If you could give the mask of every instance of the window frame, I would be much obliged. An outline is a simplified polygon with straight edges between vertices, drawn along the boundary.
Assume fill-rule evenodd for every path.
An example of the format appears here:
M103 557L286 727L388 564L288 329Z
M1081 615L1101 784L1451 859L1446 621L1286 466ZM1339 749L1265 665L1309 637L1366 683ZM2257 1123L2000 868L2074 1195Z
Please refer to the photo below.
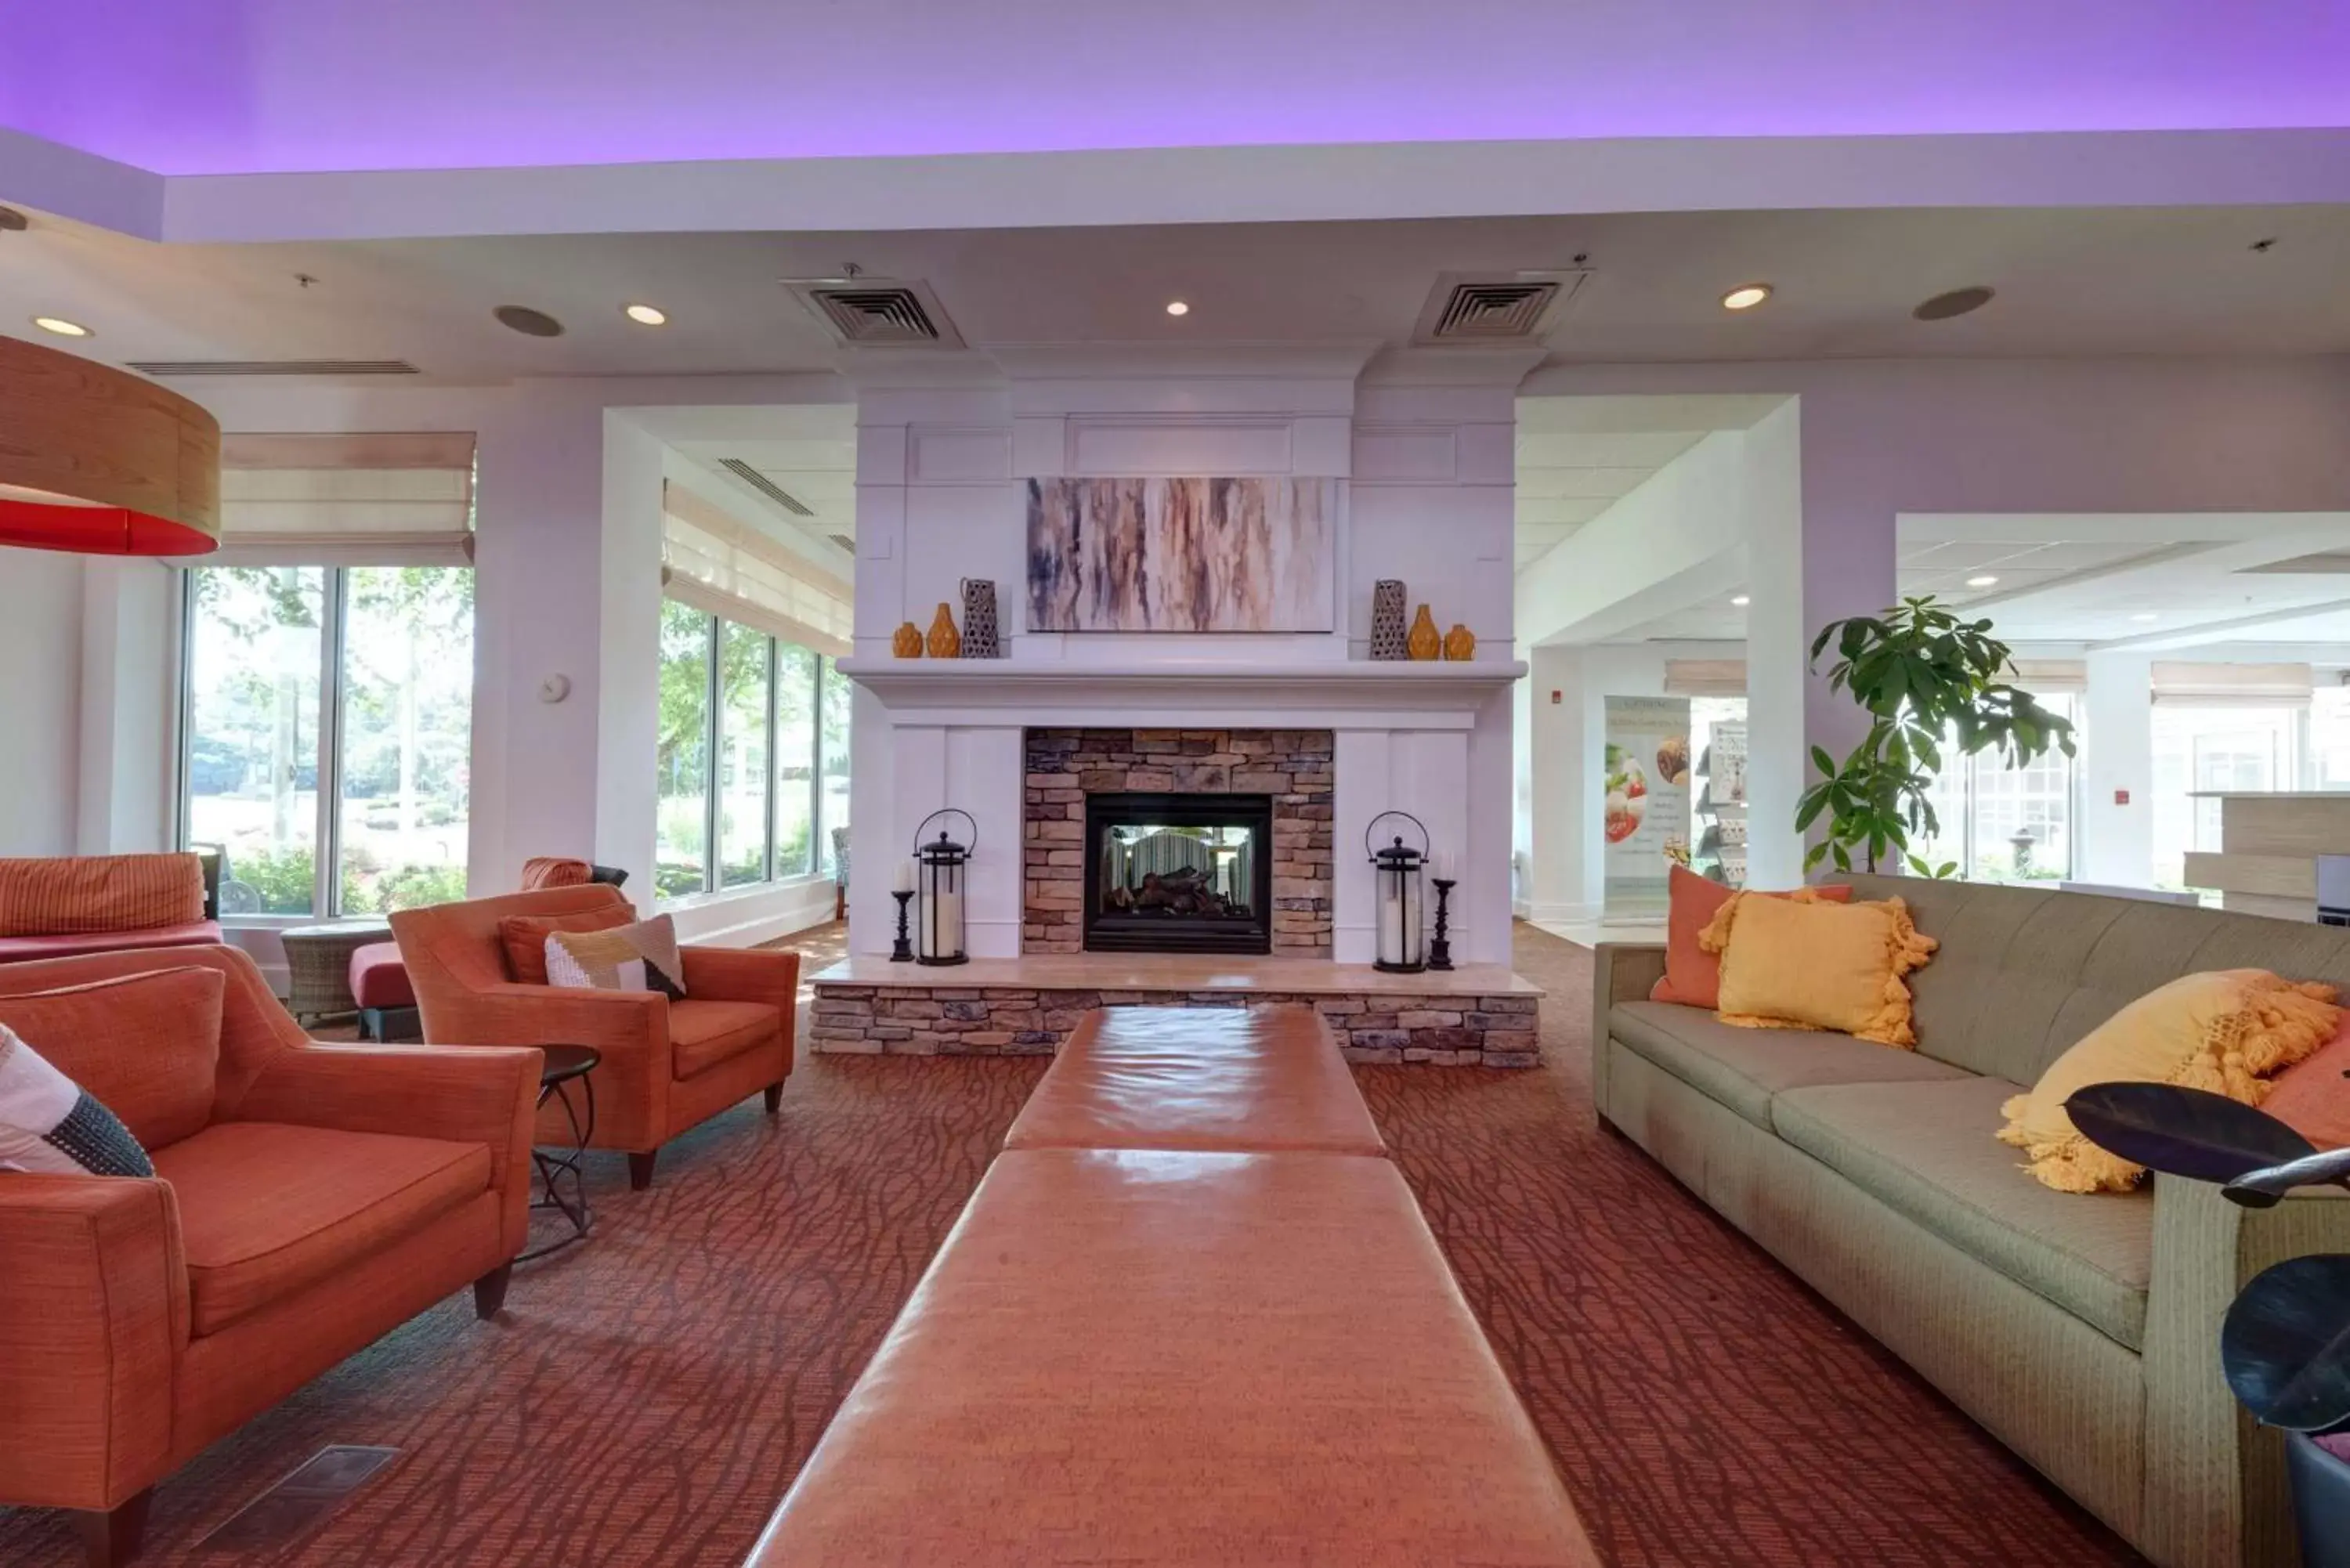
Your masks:
M348 915L342 905L342 818L348 658L344 636L352 566L302 562L292 568L322 573L319 618L320 665L317 740L312 910L300 913L223 914L220 924L232 929L287 929L365 917ZM208 568L201 564L179 568L177 659L175 846L190 849L193 826L192 753L195 738L194 640L199 620L195 597L196 572ZM473 807L470 782L466 803ZM473 570L471 565L446 569Z
M671 907L698 901L749 896L777 888L816 883L837 873L827 871L825 845L829 829L825 805L825 764L827 758L822 708L829 682L841 679L837 671L827 674L826 655L810 646L761 632L765 644L767 696L764 753L768 778L765 796L764 876L759 881L725 886L720 852L723 815L720 766L724 742L723 712L724 628L743 625L681 600L671 600L701 614L705 623L704 655L708 667L704 726L702 741L705 790L702 827L705 846L701 888L658 900ZM786 645L804 649L809 654L811 732L807 787L810 836L806 863L787 871L779 862L778 833L783 786L780 739L783 662L780 649Z
M1957 880L1991 880L2014 885L1999 878L1985 879L1978 875L1979 773L1988 752L1968 755L1956 751L1954 737L1945 734L1945 766L1960 768L1955 806L1959 820L1955 836L1944 812L1944 834L1938 836L1932 857L1953 859L1960 866ZM2063 768L2066 864L2057 881L2078 879L2084 767L2079 754L2068 756L2054 746L2044 760ZM2077 748L2095 743L2085 733L2085 703L2076 692L2047 693L2043 696L2064 695L2070 711L2064 715L2073 726ZM1955 845L1944 842L1955 836ZM2015 772L2011 767L1996 771Z

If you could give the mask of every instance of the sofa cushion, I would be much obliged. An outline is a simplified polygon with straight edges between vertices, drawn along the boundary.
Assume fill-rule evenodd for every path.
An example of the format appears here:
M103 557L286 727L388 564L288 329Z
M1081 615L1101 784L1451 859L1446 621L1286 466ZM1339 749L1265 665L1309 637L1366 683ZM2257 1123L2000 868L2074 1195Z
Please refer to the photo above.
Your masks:
M1995 1141L2001 1106L2018 1087L2002 1080L1970 1077L1947 1082L1858 1084L1793 1089L1773 1103L1779 1134L1911 1221L2135 1350L2142 1344L2151 1270L2153 1199L2150 1190L2086 1197L2050 1190L2021 1168L2016 1152Z
M489 1189L493 1161L485 1145L256 1122L219 1123L152 1155L157 1173L174 1188L180 1211L196 1335L210 1334L269 1303L295 1293L412 1233Z
M1759 1030L1725 1025L1702 1010L1651 1002L1620 1003L1610 1013L1610 1034L1623 1044L1763 1128L1773 1128L1772 1096L1789 1089L1825 1084L1941 1081L1967 1077L1961 1070L1908 1052L1835 1033L1794 1030Z
M1385 1145L1328 1028L1310 1007L1292 1006L1245 1009L1116 1006L1090 1012L1060 1050L1005 1137L1004 1148L1076 1147L1384 1154Z
M710 1000L687 1000L670 1003L670 1024L674 1077L682 1080L778 1037L782 1027L779 1009L765 1003Z
M349 987L357 1005L361 1008L387 1009L416 1006L416 995L397 942L380 942L359 947L351 953L348 970Z
M202 862L192 852L0 859L0 933L12 936L120 931L197 922L204 919L205 891Z
M0 997L0 1019L52 1064L114 1113L140 1144L151 1150L192 1136L211 1120L216 1090L225 977L214 968L190 967L161 969L26 994Z

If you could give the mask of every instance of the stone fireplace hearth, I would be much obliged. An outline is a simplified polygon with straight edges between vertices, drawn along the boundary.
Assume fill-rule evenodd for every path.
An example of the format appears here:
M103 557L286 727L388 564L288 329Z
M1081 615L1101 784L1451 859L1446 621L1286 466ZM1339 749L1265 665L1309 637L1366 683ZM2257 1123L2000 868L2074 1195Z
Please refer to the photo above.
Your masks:
M1155 796L1176 807L1186 797L1255 797L1270 804L1269 897L1252 895L1264 905L1270 952L1276 957L1329 958L1332 945L1332 852L1335 741L1329 730L1030 728L1024 733L1022 950L1025 953L1076 953L1087 950L1088 924L1096 925L1096 950L1267 951L1267 945L1152 944L1142 920L1128 919L1105 941L1100 921L1088 922L1088 796ZM1101 868L1095 866L1095 898L1099 906Z

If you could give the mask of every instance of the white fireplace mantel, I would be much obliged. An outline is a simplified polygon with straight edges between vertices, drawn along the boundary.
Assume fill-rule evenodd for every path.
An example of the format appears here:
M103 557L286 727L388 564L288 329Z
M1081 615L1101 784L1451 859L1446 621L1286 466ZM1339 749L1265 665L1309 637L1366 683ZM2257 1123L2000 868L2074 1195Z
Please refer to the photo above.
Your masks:
M1484 701L1526 675L1522 660L1262 662L1159 660L1082 665L1039 661L867 659L841 660L839 671L875 695L899 724L972 725L1027 723L1125 726L1150 722L1165 727L1192 727L1275 720L1281 727L1407 730L1470 729Z

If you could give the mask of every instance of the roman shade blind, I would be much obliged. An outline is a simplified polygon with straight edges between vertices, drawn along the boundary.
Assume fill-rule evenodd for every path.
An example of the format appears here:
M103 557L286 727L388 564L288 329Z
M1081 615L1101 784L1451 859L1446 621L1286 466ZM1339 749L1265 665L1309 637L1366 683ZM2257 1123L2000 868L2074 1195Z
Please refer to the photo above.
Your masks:
M2087 684L2086 661L2076 659L2017 659L2011 661L2006 678L2010 682L2037 696L2085 692Z
M2260 707L2306 706L2311 701L2314 681L2312 667L2305 663L2272 664L2158 661L2152 665L2153 701L2166 705Z
M222 443L222 546L203 564L362 566L465 565L471 560L475 438L471 432L381 432L341 434L225 434Z
M663 582L667 597L829 656L847 657L853 651L853 593L848 583L788 545L741 521L694 493L673 484L664 484Z
M1667 695L1688 697L1743 697L1746 693L1746 662L1742 659L1667 659L1665 667L1664 691Z

